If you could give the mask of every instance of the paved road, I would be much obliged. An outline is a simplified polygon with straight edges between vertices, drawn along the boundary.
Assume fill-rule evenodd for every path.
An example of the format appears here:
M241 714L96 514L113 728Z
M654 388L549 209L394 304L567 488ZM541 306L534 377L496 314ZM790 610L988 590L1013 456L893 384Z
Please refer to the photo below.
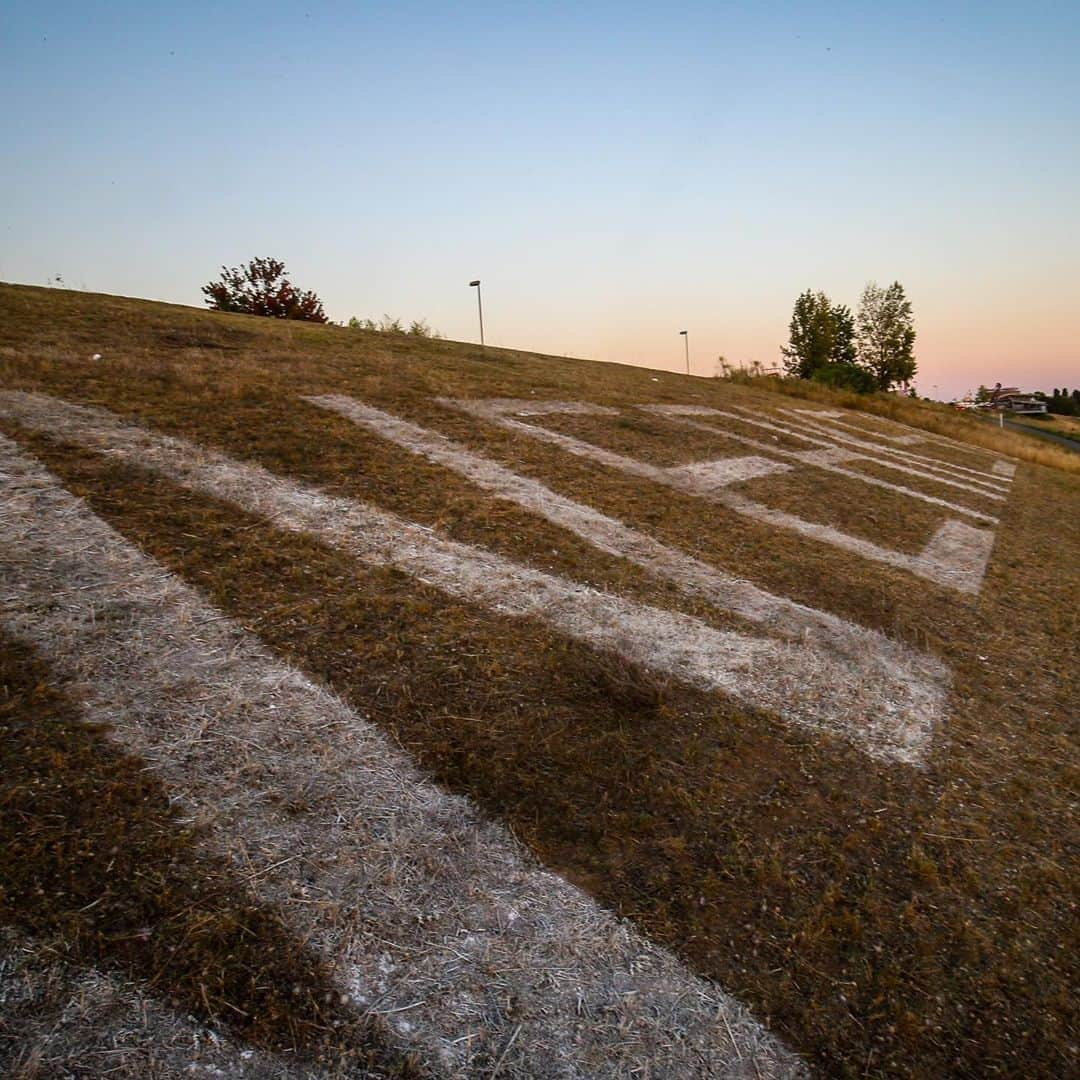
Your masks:
M1005 419L1004 426L1010 429L1032 435L1061 445L1073 452L1080 453L1080 444L1076 441L1049 431L1045 431L1028 425ZM997 426L999 421L995 418L986 417L986 421Z

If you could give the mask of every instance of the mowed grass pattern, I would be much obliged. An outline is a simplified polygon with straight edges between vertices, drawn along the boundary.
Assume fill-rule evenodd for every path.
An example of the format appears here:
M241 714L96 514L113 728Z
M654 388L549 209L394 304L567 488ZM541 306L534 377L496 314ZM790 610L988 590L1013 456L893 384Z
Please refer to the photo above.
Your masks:
M171 432L337 494L362 498L465 542L723 626L740 623L658 583L627 564L298 398L303 394L344 393L419 423L756 585L885 633L939 657L953 673L947 716L925 769L877 764L843 742L801 734L724 699L664 683L533 622L493 617L388 569L363 569L339 553L101 456L4 425L114 527L251 629L274 651L331 687L400 742L434 778L506 823L546 862L743 1000L822 1072L831 1075L1063 1075L1073 1067L1074 907L1073 770L1080 500L1076 476L1022 463L1010 491L981 593L971 597L745 518L683 493L652 486L438 406L434 397L538 397L628 408L648 402L747 408L779 416L793 401L747 387L554 358L231 317L110 298L4 287L0 347L2 385L107 407L156 431ZM979 450L928 445L906 447L991 472L994 457ZM897 547L918 530L919 513L894 500L887 511Z

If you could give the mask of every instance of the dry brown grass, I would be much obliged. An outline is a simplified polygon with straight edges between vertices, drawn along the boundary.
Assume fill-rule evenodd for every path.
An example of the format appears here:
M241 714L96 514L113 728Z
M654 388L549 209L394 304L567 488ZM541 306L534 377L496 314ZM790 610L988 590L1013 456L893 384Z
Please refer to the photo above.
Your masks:
M329 327L289 325L106 297L6 287L0 289L0 383L94 403L340 494L366 499L464 541L722 624L723 619L551 524L484 496L460 479L297 399L302 393L346 393L421 423L755 583L929 649L955 672L949 718L925 771L885 766L835 742L801 735L732 702L668 685L528 621L495 618L389 570L364 570L338 552L99 456L10 429L115 527L257 632L271 648L331 685L403 744L435 778L507 823L544 859L748 1002L828 1076L1063 1076L1076 1067L1075 749L1077 604L1080 587L1080 487L1068 468L1043 468L989 431L993 448L1022 458L981 595L969 598L796 536L784 535L690 496L648 485L433 405L435 395L575 399L614 405L667 402L774 409L777 396L760 388L622 368L442 342L408 342ZM915 543L925 527L897 496L866 487L851 511L901 545ZM618 430L636 454L648 441L661 461L664 425ZM97 746L72 760L76 775L96 776ZM908 403L887 399L880 414L912 424ZM954 460L987 466L976 438Z

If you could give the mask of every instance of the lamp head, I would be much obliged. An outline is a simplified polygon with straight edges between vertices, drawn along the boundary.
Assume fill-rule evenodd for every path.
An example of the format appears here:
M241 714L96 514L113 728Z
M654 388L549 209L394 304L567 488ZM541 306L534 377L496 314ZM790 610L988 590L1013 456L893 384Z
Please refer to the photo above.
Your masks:
M479 279L477 279L469 282L470 287L479 287L481 283Z

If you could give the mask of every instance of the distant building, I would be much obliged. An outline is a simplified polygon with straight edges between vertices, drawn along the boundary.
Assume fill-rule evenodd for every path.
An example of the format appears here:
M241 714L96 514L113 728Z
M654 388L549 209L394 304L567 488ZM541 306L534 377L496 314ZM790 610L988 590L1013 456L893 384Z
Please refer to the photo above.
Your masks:
M989 407L1000 411L1021 414L1047 414L1047 404L1029 394L1022 393L1018 387L1003 388L999 382L995 387L988 403Z
M971 396L952 402L953 407L963 410L978 410L983 409L1020 414L1047 414L1047 403L1014 387L1004 387L998 382L985 400L979 400Z

